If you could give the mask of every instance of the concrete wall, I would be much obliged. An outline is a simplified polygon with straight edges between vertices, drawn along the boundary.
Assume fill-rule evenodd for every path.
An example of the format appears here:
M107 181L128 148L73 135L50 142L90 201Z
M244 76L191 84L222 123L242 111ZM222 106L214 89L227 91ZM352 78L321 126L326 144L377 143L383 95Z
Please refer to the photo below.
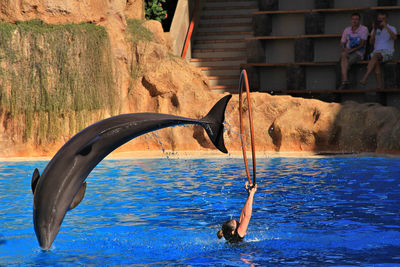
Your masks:
M310 9L314 8L314 0L280 0L279 3L279 9L282 10L305 9Z
M173 51L175 56L181 56L181 55L186 37L188 28L190 23L190 13L188 0L178 0L173 20L172 21L169 34L173 40ZM190 55L190 48L189 53Z
M341 50L340 45L340 38L333 38L329 37L331 38L316 38L313 40L314 46L314 62L327 62L338 61L340 57Z
M363 7L376 6L378 5L378 1L376 0L335 0L334 3L334 8L356 8Z
M322 68L318 66L313 66L311 67L307 67L306 70L306 87L307 89L316 90L326 90L335 89L336 87L336 73L335 66L331 66L323 68Z
M181 56L186 38L187 36L191 18L194 12L195 6L196 1L192 0L178 0L173 20L172 21L169 34L173 40L173 47L174 55ZM192 37L193 38L197 26L198 20L199 22L200 11L204 5L205 0L199 0L199 7L197 17ZM190 43L187 51L186 58L191 58L191 45Z
M305 33L305 29L304 16L303 14L284 14L280 15L273 15L272 18L272 34L270 35L300 35Z
M266 63L277 63L294 62L294 40L288 39L289 40L283 39L285 40L270 40L266 42L265 43L265 47Z
M260 71L259 73L260 77L259 77L261 86L262 85L267 85L269 86L264 86L260 88L262 92L263 91L268 90L268 91L279 90L286 90L287 85L286 78L286 68L284 67L273 67L275 68L262 69L258 70Z

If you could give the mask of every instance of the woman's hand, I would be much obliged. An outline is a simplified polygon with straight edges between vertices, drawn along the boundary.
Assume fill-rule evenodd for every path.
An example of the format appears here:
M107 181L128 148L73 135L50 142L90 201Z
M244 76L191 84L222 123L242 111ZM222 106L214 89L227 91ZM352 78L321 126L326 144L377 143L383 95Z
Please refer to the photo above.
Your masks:
M254 187L251 183L249 188L249 184L247 181L245 184L245 188L249 195L254 195L257 190L257 184L254 185Z

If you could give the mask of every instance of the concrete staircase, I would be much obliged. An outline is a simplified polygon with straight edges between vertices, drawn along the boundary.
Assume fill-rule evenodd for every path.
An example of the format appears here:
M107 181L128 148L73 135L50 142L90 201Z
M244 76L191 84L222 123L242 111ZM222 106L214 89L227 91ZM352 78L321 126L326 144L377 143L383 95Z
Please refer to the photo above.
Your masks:
M202 11L200 13L200 20L194 36L194 42L191 63L202 70L204 74L208 76L212 90L222 92L236 92L238 87L240 71L240 64L247 62L247 54L245 37L253 36L252 19L252 12L258 11L258 0L207 0Z

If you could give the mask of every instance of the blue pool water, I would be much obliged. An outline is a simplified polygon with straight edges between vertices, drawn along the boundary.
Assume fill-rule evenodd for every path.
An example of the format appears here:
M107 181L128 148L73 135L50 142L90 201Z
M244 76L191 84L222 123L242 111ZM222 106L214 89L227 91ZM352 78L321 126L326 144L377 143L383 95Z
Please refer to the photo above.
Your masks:
M188 265L230 265L239 266L258 265L263 266L292 265L335 266L344 265L399 266L400 262L400 158L357 157L283 158L258 159L258 180L259 188L255 198L253 213L245 243L233 245L217 239L216 233L224 221L232 217L238 218L246 197L243 187L245 180L242 160L230 158L220 159L184 159L106 160L100 163L88 178L85 198L78 207L67 213L60 231L50 251L44 252L39 249L32 223L32 196L30 186L32 171L37 167L42 171L47 162L0 162L0 265L117 265L138 264L161 265L171 264Z

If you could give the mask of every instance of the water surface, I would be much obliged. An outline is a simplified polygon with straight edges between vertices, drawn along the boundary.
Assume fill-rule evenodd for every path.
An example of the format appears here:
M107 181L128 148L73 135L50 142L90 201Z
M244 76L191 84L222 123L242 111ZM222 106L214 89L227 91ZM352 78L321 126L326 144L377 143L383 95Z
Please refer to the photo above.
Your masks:
M0 162L0 265L105 265L134 264L224 265L247 266L252 264L262 266L293 265L334 266L345 265L400 266L400 159L367 157L355 158L349 157L285 158L259 158L257 166L259 188L256 194L252 217L245 242L234 246L216 238L216 233L223 222L232 217L238 218L247 194L243 188L245 177L242 159L184 159L106 160L100 163L88 178L85 198L78 207L67 213L59 233L50 251L44 252L39 249L32 223L32 195L30 187L31 176L35 167L42 171L47 162Z

